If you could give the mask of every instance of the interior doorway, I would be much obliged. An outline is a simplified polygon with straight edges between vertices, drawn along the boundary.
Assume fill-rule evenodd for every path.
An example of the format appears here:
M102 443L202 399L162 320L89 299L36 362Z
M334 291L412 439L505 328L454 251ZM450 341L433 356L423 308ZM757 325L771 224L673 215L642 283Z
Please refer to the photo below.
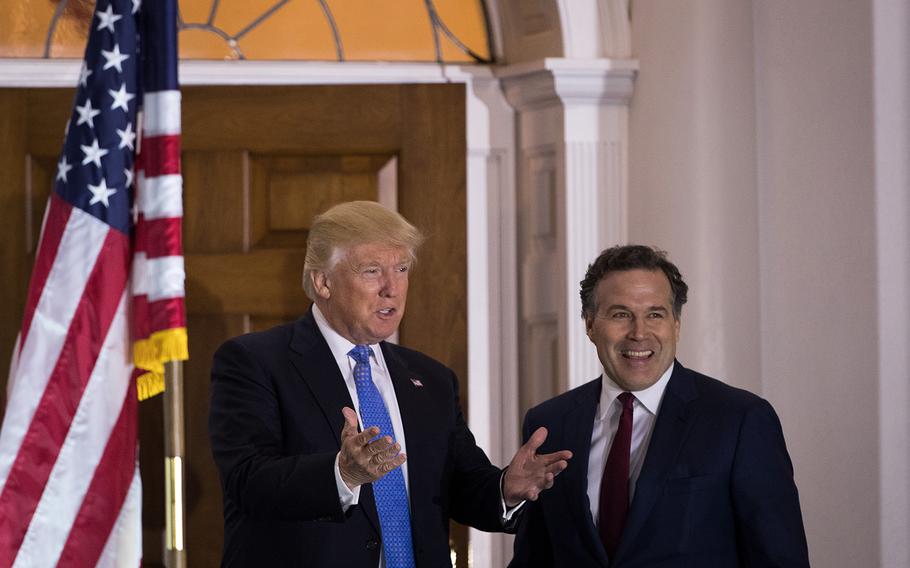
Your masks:
M465 84L266 87L188 87L183 90L183 170L185 178L184 248L187 271L187 304L191 359L186 364L187 546L190 565L217 565L222 548L221 488L208 445L207 422L209 371L213 351L225 338L294 319L309 305L300 285L307 226L313 214L337 202L353 199L385 200L428 234L410 285L408 310L401 328L400 342L437 358L455 370L460 379L462 405L468 402ZM17 296L9 318L0 318L0 338L15 337L44 203L52 185L63 126L71 109L71 89L18 89L3 91L0 105L12 127L0 141L4 171L21 170L22 191L14 180L1 191L8 211L25 212L0 228L5 242L16 243L26 234L25 247L3 247L14 270L4 271L3 281ZM143 480L144 566L162 566L164 515L161 398L140 404L141 465ZM467 530L453 526L453 544L460 566L467 566Z

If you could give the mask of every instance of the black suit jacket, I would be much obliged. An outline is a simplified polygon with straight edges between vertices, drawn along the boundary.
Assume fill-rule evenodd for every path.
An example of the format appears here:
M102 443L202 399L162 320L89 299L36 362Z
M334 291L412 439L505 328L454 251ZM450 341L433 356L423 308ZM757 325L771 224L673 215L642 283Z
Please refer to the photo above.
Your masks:
M520 520L512 567L608 567L621 568L773 566L778 567L808 567L808 556L797 491L779 420L768 401L687 369L677 362L666 388L615 558L609 559L598 534L587 497L587 470L593 423L602 388L599 378L529 410L524 425L525 440L540 425L549 428L549 436L540 453L565 448L574 451L568 469L557 477L554 486L529 507Z
M212 449L221 478L224 497L225 535L223 566L377 567L381 548L380 526L370 483L362 486L359 503L343 514L333 474L344 419L340 409L354 406L337 365L310 312L296 322L232 339L221 346L214 356L209 425ZM415 558L418 567L449 566L449 518L489 531L502 530L499 485L501 470L491 465L467 428L459 404L456 377L451 370L425 355L396 345L381 343L400 409L407 444L409 493Z

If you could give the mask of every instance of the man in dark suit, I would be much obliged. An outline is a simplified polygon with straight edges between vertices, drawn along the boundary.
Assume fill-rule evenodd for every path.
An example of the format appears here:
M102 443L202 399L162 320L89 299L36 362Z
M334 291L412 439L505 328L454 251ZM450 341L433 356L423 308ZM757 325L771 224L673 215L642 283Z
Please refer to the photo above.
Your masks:
M624 246L607 249L591 264L580 287L587 334L596 348L604 371L603 376L529 410L524 425L525 439L537 427L546 427L550 433L541 451L551 447L568 448L575 456L567 471L520 518L512 567L726 567L743 566L808 567L807 547L793 471L778 418L768 401L683 367L674 357L680 329L680 316L688 288L677 269L662 252L645 246Z
M229 340L214 354L210 426L211 444L223 485L225 525L224 565L392 568L449 566L449 518L490 532L507 529L518 506L552 485L555 476L567 466L568 451L539 456L535 451L547 437L543 428L520 449L505 472L491 464L466 425L459 404L456 378L450 369L423 354L384 341L397 330L405 308L409 271L423 236L401 216L371 201L340 204L315 219L309 232L303 286L315 305L297 322Z

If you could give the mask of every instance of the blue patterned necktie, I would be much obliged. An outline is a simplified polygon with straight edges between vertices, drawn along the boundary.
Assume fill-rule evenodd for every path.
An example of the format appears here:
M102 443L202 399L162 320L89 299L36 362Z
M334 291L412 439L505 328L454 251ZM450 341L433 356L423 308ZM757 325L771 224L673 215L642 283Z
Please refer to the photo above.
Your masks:
M415 564L413 550L408 499L402 471L400 466L372 483L374 495L380 521L386 568L413 568ZM387 435L395 439L395 435L389 414L381 396L372 380L370 362L371 349L366 345L357 345L349 353L356 363L354 367L354 377L359 403L360 415L365 428L376 426L380 428L380 436Z

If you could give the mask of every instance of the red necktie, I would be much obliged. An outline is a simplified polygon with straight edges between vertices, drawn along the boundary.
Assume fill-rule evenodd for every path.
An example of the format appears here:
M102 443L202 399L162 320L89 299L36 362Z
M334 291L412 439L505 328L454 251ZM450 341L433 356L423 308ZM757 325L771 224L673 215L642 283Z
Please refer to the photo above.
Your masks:
M619 395L618 399L623 406L618 428L612 443L601 482L599 509L599 526L601 538L609 556L613 557L618 546L629 507L629 470L633 416L633 404L634 396L627 391Z

